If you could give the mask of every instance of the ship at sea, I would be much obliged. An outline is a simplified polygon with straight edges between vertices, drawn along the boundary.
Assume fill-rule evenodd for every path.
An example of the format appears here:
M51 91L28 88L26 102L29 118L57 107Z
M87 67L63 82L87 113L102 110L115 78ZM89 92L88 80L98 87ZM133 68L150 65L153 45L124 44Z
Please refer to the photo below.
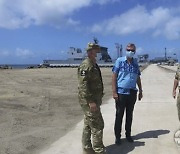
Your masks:
M87 55L86 51L82 51L82 49L80 48L70 47L67 53L68 55L68 59L64 60L50 60L52 59L43 60L43 66L52 67L75 67L79 66L82 61L87 57ZM100 47L100 53L97 53L97 59L96 59L99 66L104 67L109 67L113 66L113 64L115 60L112 60L112 59L108 52L108 48L107 47L101 46L98 43L98 41L95 37L94 39L94 43L98 44Z
M67 53L68 55L68 59L64 60L56 60L48 59L42 61L44 62L40 65L42 65L46 67L78 67L81 63L87 56L87 52L84 50L83 52L81 48L70 47ZM97 56L96 61L100 67L112 67L114 64L116 59L112 59L108 52L108 48L100 45L98 44L99 42L95 37L93 40L96 45L97 43L100 47L100 53L97 53ZM140 54L142 55L137 55L137 59L139 63L139 66L142 66L147 64L149 56L148 54ZM118 44L120 43L115 43L117 51L117 58L123 56L122 45Z

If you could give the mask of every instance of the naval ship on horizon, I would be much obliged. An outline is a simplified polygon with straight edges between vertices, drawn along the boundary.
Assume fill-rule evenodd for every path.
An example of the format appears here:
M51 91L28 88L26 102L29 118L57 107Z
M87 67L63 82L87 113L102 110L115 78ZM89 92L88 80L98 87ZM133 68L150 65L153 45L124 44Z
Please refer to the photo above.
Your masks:
M53 60L47 59L49 60L43 60L43 64L41 65L48 67L75 67L79 66L82 61L87 57L87 55L86 51L82 51L81 48L70 47L68 53L67 51L68 56L68 59L66 60ZM97 62L99 66L104 67L112 67L115 61L114 59L113 61L108 52L108 48L103 46L100 46L100 53L97 53ZM94 43L98 44L99 41L95 38L93 39ZM120 49L121 51L123 50L121 49Z

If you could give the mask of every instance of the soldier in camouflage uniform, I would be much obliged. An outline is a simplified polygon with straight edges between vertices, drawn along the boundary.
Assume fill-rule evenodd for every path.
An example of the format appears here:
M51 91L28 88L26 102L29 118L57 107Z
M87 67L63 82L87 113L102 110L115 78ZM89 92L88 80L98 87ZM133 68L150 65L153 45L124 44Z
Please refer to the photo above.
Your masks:
M97 64L96 61L97 52L100 52L100 46L94 43L88 43L87 52L88 57L81 63L78 69L78 80L79 82L78 86L79 94L78 93L79 98L79 102L81 106L84 113L84 125L82 137L82 144L84 152L89 153L90 151L97 154L104 154L105 152L105 148L103 144L103 133L104 123L100 109L100 105L102 104L103 90L103 83L100 69ZM92 144L91 141L91 135L92 137Z
M180 92L180 64L179 64L175 77L174 81L173 92L173 97L176 98L176 90L178 86L179 91ZM180 93L179 92L178 97L177 95L177 106L178 112L179 122L180 120Z

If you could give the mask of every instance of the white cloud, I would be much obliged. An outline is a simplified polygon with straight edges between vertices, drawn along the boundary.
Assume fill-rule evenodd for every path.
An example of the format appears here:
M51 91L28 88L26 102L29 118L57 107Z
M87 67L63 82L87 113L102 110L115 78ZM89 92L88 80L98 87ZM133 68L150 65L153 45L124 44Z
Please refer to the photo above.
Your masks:
M77 21L74 20L70 18L67 20L67 24L72 25L77 25L81 22Z
M117 2L119 2L119 0L97 0L96 2L102 5L103 5L110 2L112 3Z
M131 34L136 32L141 33L147 32L148 31L152 31L152 35L155 36L162 35L169 39L179 39L180 37L180 28L179 30L180 24L180 17L178 9L179 8L173 9L164 8L160 7L149 11L143 6L136 6L136 7L118 16L116 16L112 18L98 24L93 25L91 29L92 32L96 32L108 34L125 35Z
M45 24L56 25L57 27L58 23L60 25L67 22L73 24L77 22L72 20L68 19L66 21L66 17L75 11L90 4L91 0L79 0L73 1L75 0L13 0L13 4L11 0L1 0L0 3L0 27L6 28L13 29L21 27L26 27L32 24L37 25Z
M30 51L27 49L25 49L17 48L15 52L15 56L19 57L20 58L31 58L35 56L35 54L31 51Z
M127 34L135 32L143 32L149 29L151 29L155 27L160 23L163 21L166 21L169 17L168 12L167 10L163 10L160 8L159 8L156 10L152 10L152 12L150 13L142 6L138 6L133 9L128 11L125 13L108 20L103 23L103 28L105 28L105 31L108 32L112 32L116 34ZM96 25L93 27L93 31L99 30L97 28L101 26L102 27L101 25Z
M82 9L80 8L86 7L95 3L99 3L101 5L111 2L111 3L116 1L118 0L96 0L98 1L90 0L12 0L0 0L0 27L11 29L14 29L23 27L27 27L31 25L40 25L45 24L52 25L56 27L60 27L67 24L68 25L70 24L75 25L79 23L79 21L75 21L68 16L72 15L76 10Z
M31 51L27 49L24 49L18 48L14 51L12 51L1 49L0 52L0 57L7 57L5 58L10 57L16 57L24 59L28 58L32 58L35 57L35 54Z
M0 56L2 57L6 57L10 56L10 52L6 50L2 50L1 52L0 50Z
M144 50L142 47L138 47L136 50L137 54L142 54Z
M166 24L164 32L165 36L170 39L179 39L180 37L180 17L178 18L174 18L172 19Z

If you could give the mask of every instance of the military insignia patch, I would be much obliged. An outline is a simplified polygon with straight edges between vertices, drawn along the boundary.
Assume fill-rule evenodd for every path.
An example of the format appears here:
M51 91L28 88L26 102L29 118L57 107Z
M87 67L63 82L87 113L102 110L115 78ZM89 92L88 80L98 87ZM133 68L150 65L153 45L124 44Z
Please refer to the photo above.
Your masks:
M84 70L81 71L81 76L85 76L86 75L86 71Z

